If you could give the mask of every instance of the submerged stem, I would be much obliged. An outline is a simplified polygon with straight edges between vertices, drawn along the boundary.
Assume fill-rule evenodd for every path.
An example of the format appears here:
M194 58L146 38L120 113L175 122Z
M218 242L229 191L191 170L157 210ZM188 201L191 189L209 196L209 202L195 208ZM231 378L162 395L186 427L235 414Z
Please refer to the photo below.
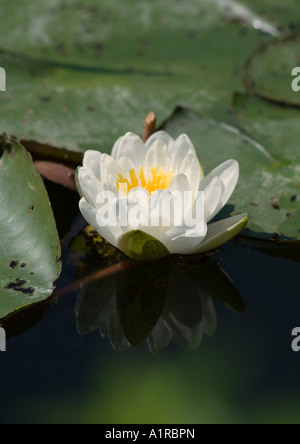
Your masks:
M120 273L139 265L129 260L125 260L104 269L91 274L68 285L56 291L56 296L59 298L65 296L70 293L80 290L84 286Z

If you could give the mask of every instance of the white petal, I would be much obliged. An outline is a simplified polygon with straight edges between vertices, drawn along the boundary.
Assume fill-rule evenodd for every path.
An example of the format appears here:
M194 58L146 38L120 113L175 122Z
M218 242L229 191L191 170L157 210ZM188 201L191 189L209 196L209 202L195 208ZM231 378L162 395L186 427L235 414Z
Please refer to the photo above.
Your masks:
M130 178L130 172L132 169L136 170L136 167L132 159L131 159L127 157L123 157L118 160L118 169L117 173L119 174L120 173L125 179L129 180Z
M147 152L146 159L145 157L145 162L146 162L153 166L158 165L158 171L161 167L168 171L170 164L170 158L167 147L164 142L157 140L152 145Z
M167 248L171 254L191 254L195 249L199 248L206 236L207 230L207 226L204 222L198 225L200 226L188 227L177 227L172 229L168 231L161 241Z
M187 191L191 191L191 188L187 178L186 175L182 174L177 174L179 175L174 176L168 188L168 191L172 193L174 191L178 191L182 192Z
M118 238L122 233L120 227L116 227L110 226L100 227L97 221L97 210L86 201L86 199L82 198L79 203L79 207L82 214L88 223L108 242L116 248L118 244Z
M205 216L205 219L207 223L216 215L219 210L219 207L223 191L223 187L222 183L218 177L214 177L209 183L207 187L205 188L204 193Z
M176 165L179 169L180 168L182 163L186 156L191 155L197 157L193 143L191 141L187 135L183 134L177 138L171 146L169 146L169 151L171 155L172 159L172 164L175 169Z
M101 184L102 188L102 191L106 191L110 192L114 194L116 198L119 198L120 194L119 190L114 182L110 181L106 182L102 182Z
M216 177L218 177L222 183L223 189L220 201L212 217L213 218L225 205L231 196L235 188L238 181L239 175L239 165L237 161L233 160L229 160L218 167L214 170L200 182L200 191L204 191L211 181Z
M161 190L155 192L151 197L149 204L149 228L147 233L157 238L160 240L161 235L174 226L174 197L169 191L165 190Z
M97 197L98 193L102 190L101 182L96 178L92 170L86 167L81 167L78 172L78 178L80 187L86 199L89 203L95 207ZM99 165L99 173L100 171L100 163Z
M172 194L167 190L160 190L153 194L149 202L149 219L148 226L143 228L143 231L157 239L167 247L171 254L189 254L189 252L199 247L206 235L207 227L204 217L203 210L199 217L198 213L194 219L194 215L190 216L187 223L192 226L186 226L182 224L185 222L183 215L186 217L185 199L182 199L182 192L179 196L174 190ZM184 180L184 176L178 180Z
M240 214L229 218L218 221L208 225L208 229L206 237L201 246L193 252L194 254L206 252L214 249L226 243L232 239L240 233L246 226L248 222L248 218L247 214Z
M83 167L86 167L93 171L94 174L97 179L101 180L100 171L100 163L102 154L100 152L92 150L88 150L85 154L84 156L83 163Z
M159 131L150 136L145 145L147 150L152 146L155 142L160 141L164 142L167 147L169 147L174 141L169 134L164 131Z
M148 215L148 221L139 227L135 227L135 229L139 228L146 233L163 243L166 236L166 232L170 230L170 227L174 227L174 202L177 199L173 195L166 190L160 190L151 195L148 200L148 207L143 206L145 202L141 202L142 206L148 211L143 213ZM182 215L179 216L180 222L182 222ZM130 215L131 208L129 204L129 213ZM132 227L128 227L128 230L132 229Z
M114 181L116 180L118 168L116 161L110 156L106 154L102 154L100 163L101 177L101 181L105 182Z
M119 153L120 147L122 143L125 136L122 136L116 141L112 149L112 151L111 156L117 161L123 155L119 155Z
M131 201L148 208L148 204L151 197L150 193L144 188L142 187L138 187L131 190L128 195L128 201Z
M118 140L115 145L112 152L112 156L117 162L121 157L126 157L131 158L137 169L145 159L146 153L146 148L140 137L133 133L127 133L126 135Z
M183 217L185 215L192 214L193 206L195 202L195 196L194 196L187 178L184 174L179 174L174 177L171 182L168 188L168 192L175 196L178 207L177 212L179 217ZM183 219L180 225L183 225L184 222ZM174 224L178 226L178 222ZM192 192L192 195L187 194Z
M147 183L150 179L152 182L152 173L151 169L153 168L153 164L152 166L149 162L144 161L141 165L143 170L146 181Z
M191 188L195 196L196 193L199 189L200 181L203 179L204 175L202 168L197 157L198 156L196 156L192 154L188 154L183 160L179 169L179 173L184 174L187 178Z

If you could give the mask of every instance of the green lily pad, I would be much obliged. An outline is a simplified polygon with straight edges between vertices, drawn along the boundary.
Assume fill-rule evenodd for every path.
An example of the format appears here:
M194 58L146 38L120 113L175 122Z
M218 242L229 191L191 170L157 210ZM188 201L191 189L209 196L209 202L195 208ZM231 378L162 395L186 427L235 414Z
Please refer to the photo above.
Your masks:
M297 76L291 76L294 68L300 66L300 53L299 49L300 41L300 35L293 35L284 39L271 41L257 49L248 59L245 64L243 72L243 77L244 83L248 91L263 98L277 102L299 106L300 104L300 93L293 90L292 85L293 81L297 82Z
M61 253L59 240L54 219L46 191L42 179L34 167L29 154L17 141L7 139L1 142L0 149L2 156L0 160L0 292L0 320L32 305L47 299L54 292L54 283L59 276L61 268L60 257Z
M250 134L265 147L267 147L276 162L277 166L281 166L293 164L296 169L299 165L300 159L299 141L300 135L300 129L299 125L300 111L297 107L282 106L244 94L235 94L232 101L232 108L239 125L245 131Z
M255 0L241 0L237 2L231 1L223 1L224 4L234 4L237 10L244 9L244 15L248 10L248 15L253 17L253 25L256 29L274 36L282 37L283 35L300 30L300 22L298 17L299 7L298 3L294 0L285 0L285 3L274 0L263 0L258 2ZM265 29L266 26L272 27L268 33Z
M0 36L1 64L7 71L7 92L2 94L2 115L0 129L15 135L26 143L26 148L35 152L44 151L48 155L61 157L58 150L52 152L51 147L64 148L69 151L68 160L78 161L78 154L90 149L97 149L109 153L115 140L129 130L141 134L146 115L151 111L155 111L158 121L162 121L177 104L211 115L226 115L231 93L239 84L238 72L246 54L254 50L263 40L263 36L253 26L254 17L259 16L252 11L236 8L237 2L227 1L234 6L230 10L219 2L208 2L204 0L190 0L188 9L175 1L118 0L99 2L94 0L78 1L58 0L46 3L35 0L23 4L21 10L12 1L3 0L1 6L5 20L1 20L2 38ZM269 24L264 22L267 33ZM243 23L237 23L242 16Z
M240 178L235 191L228 204L218 217L222 218L239 213L248 213L249 217L248 230L243 232L253 238L299 239L300 219L299 207L297 203L299 192L299 174L297 170L300 164L295 162L292 177L288 176L292 171L285 161L278 162L275 156L265 149L262 143L257 142L238 129L212 120L202 118L195 114L185 110L178 109L162 128L169 132L174 138L183 132L187 133L193 142L206 174L225 161L231 158L237 160L240 165ZM256 119L256 126L263 126L266 122ZM279 202L279 209L276 207Z
M274 165L271 174L265 179L270 181L269 187L272 194L269 194L271 211L270 218L277 221L278 226L275 231L299 239L300 235L300 181L299 177L300 165L300 154L299 150L300 130L299 126L300 110L292 107L280 106L246 95L235 95L233 102L233 109L240 124L247 132L252 134L259 142L268 147L274 158Z
M212 0L208 4L207 0L190 0L188 7L172 0L159 1L154 0L150 3L145 0L102 0L100 5L96 0L56 0L48 3L35 0L24 4L21 9L16 8L13 0L2 0L2 8L6 18L2 23L3 34L0 38L0 47L10 50L62 64L75 64L79 66L101 67L103 71L121 68L126 69L138 67L145 70L146 65L152 66L152 71L155 70L152 62L161 59L162 64L172 61L177 64L176 60L159 46L154 46L156 42L161 42L161 34L171 33L169 41L162 42L174 49L176 44L187 46L185 42L181 42L178 35L175 42L171 42L176 30L179 35L183 31L191 40L196 37L197 31L207 29L216 23L235 26L239 20L241 25L256 32L261 31L273 36L279 36L278 22L283 25L294 17L297 6L293 0L287 0L287 6L280 9L268 0L262 0L259 4L252 0ZM166 54L167 60L161 58L161 50ZM261 27L255 26L255 21L261 21ZM181 57L187 58L189 54L181 54Z

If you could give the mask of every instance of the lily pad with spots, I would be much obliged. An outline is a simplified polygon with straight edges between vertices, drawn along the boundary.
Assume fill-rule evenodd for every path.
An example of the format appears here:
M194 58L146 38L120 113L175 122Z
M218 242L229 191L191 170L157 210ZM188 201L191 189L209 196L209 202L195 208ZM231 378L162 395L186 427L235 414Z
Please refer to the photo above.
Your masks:
M0 162L0 320L14 314L39 302L44 301L51 296L54 290L54 284L59 276L61 269L60 257L61 253L60 244L55 223L48 196L41 178L37 171L34 167L29 153L16 141L6 137L1 141L0 150L1 155Z

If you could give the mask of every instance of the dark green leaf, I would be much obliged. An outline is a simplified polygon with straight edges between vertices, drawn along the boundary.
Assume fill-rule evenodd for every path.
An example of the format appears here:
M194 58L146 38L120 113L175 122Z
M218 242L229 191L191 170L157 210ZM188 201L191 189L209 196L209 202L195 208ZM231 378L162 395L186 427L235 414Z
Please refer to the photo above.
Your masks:
M34 167L29 153L16 141L5 138L1 143L2 156L0 160L0 319L12 314L19 310L46 299L53 293L54 284L60 273L61 268L60 257L61 253L59 240L52 212L47 194L40 176Z
M158 121L162 121L176 105L181 104L197 111L214 115L225 115L232 90L239 85L238 71L246 55L255 49L262 41L263 36L253 27L254 17L260 17L250 8L240 8L236 1L227 1L228 5L204 0L189 0L189 8L173 0L158 1L136 0L116 0L101 2L95 0L75 1L59 0L47 3L35 0L22 4L21 11L15 0L3 0L1 6L5 20L1 20L2 38L0 36L1 64L8 72L8 92L3 94L1 128L27 141L25 146L40 154L43 149L54 158L62 157L52 147L65 148L69 151L68 160L78 161L78 154L90 149L97 149L109 153L115 140L129 130L141 134L145 117L151 110L156 113ZM261 18L267 32L272 33L274 26Z
M263 215L265 231L272 233L281 233L286 237L300 239L300 182L299 178L300 162L300 153L299 149L300 131L299 123L300 115L300 109L280 106L246 95L236 95L233 104L233 108L241 126L251 134L271 152L274 158L274 165L264 173L265 182L262 190L257 189L257 198L253 201L256 203L257 219Z
M293 80L296 80L296 76L292 76L292 70L300 65L299 60L299 55L300 35L294 35L285 39L272 41L256 50L248 59L245 65L243 74L244 82L248 91L263 98L277 102L300 106L300 93L293 90L292 85Z

